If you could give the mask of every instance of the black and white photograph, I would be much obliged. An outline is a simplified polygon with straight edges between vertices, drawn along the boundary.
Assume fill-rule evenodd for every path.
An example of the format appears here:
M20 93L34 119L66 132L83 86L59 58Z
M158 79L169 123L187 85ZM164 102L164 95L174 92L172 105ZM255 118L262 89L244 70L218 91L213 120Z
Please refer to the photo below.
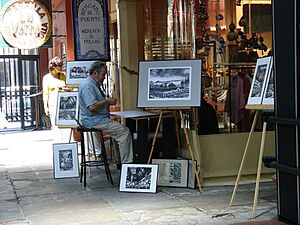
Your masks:
M139 61L138 107L145 107L149 108L154 107L177 107L200 106L201 84L201 60L168 60L164 61Z
M79 175L78 151L76 142L72 143L57 143L53 144L53 160L54 174L54 178L78 177Z
M78 92L59 92L58 95L57 105L56 120L56 124L57 126L66 127L70 127L77 126L76 120L74 119L78 119L78 107L79 109L78 102Z
M273 61L271 56L267 57L264 57L257 60L255 71L252 82L249 96L247 104L251 105L262 104L263 96L265 90L268 77L271 71Z
M254 80L252 81L254 82L253 89L251 95L251 97L260 97L262 94L263 89L264 79L266 75L267 68L267 64L263 64L265 65L259 65L257 71L257 73Z
M62 171L68 171L73 170L73 165L72 150L70 149L61 149L63 150L59 150L59 169Z
M149 92L148 99L149 101L154 100L161 100L165 99L174 100L178 99L185 100L190 100L190 90L191 82L190 84L191 76L191 67L180 67L176 68L149 68L149 81L148 94Z
M83 80L89 76L90 68L90 66L96 61L68 61L66 67L66 84L73 86L79 86Z
M269 76L267 81L267 85L265 91L262 104L265 105L274 105L274 94L275 82L274 84L275 80L273 67L272 69Z
M158 164L159 166L158 181L158 186L163 186L182 187L187 187L188 179L188 160L186 159L152 159L152 164Z
M123 164L122 167L121 174L120 187L120 191L137 192L144 192L155 193L156 191L157 174L158 170L158 165L151 165L145 164L147 165L139 164Z

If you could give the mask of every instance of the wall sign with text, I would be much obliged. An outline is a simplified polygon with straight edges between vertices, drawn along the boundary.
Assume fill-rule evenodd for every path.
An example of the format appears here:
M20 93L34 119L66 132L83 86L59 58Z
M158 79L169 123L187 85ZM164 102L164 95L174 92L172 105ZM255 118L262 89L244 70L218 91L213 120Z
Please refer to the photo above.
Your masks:
M14 1L11 1L5 5L1 13L1 32L3 37L7 43L16 48L23 49L32 49L37 48L43 45L48 40L51 35L52 31L52 25L51 16L49 12L45 6L41 3L37 1L25 1L18 0Z
M110 61L109 37L108 22L108 17L107 0L73 0L73 14L74 22L75 40L75 44L76 60L95 60Z

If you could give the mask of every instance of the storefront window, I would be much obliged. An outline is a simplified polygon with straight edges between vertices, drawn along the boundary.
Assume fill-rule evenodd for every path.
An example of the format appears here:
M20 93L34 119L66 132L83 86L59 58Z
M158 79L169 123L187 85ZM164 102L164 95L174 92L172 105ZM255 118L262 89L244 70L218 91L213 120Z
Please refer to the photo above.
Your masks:
M193 1L187 0L176 0L154 1L147 0L145 6L145 40L144 51L145 49L145 59L148 60L175 59L187 59L194 58L194 42L195 38L194 25L194 6Z
M230 87L230 79L237 76L248 76L250 80L253 75L256 61L258 57L267 56L272 46L272 22L271 0L241 0L235 1L215 0L164 0L160 1L144 0L144 29L144 60L194 59L201 59L202 63L201 84L205 101L209 103L215 111L218 121L220 132L245 132L249 131L249 123L251 126L251 117L247 122L247 126L242 128L236 124L229 123L232 121L226 112L230 111L233 107L227 105L229 100L227 94ZM253 115L247 111L248 115Z

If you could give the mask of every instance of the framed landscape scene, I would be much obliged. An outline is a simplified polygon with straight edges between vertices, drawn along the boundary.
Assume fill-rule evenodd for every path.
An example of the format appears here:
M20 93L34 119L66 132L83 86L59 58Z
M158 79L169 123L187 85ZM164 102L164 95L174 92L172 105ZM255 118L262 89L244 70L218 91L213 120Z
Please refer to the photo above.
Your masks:
M78 92L59 92L58 95L57 105L56 120L56 124L57 126L66 127L76 127L77 125L76 119L78 118L78 108L79 110L78 103Z
M140 61L139 66L138 104L138 107L143 107L147 108L156 107L177 107L200 106L201 82L201 60L170 60L166 61Z
M130 192L141 192L154 193L156 192L157 182L158 169L158 165L140 164L122 164L120 186L119 190L121 191Z
M187 187L188 181L188 160L186 159L152 159L152 164L158 164L159 166L158 181L158 186L162 186L181 187Z
M83 80L89 76L90 69L91 65L96 61L71 61L66 63L66 84L75 86L79 86Z
M263 96L267 81L269 75L271 71L273 61L271 56L269 57L259 58L257 61L255 71L252 82L249 96L247 105L248 104L252 105L255 104L262 104Z
M54 178L60 178L77 177L79 176L79 172L78 155L77 143L75 142L73 143L59 143L53 144L53 160L54 174Z

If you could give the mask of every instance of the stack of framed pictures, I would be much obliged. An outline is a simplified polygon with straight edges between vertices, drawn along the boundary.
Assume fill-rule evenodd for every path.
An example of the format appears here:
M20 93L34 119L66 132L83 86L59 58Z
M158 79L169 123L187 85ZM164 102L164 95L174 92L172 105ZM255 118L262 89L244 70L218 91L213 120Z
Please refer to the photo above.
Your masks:
M264 57L257 60L255 71L252 82L249 96L247 104L250 105L274 105L274 77L273 62L273 58L274 57L270 56L268 57Z
M158 186L183 187L187 187L188 185L188 176L189 160L185 159L152 159L152 164L156 164L159 166L158 181ZM194 182L195 184L195 180L194 178Z

